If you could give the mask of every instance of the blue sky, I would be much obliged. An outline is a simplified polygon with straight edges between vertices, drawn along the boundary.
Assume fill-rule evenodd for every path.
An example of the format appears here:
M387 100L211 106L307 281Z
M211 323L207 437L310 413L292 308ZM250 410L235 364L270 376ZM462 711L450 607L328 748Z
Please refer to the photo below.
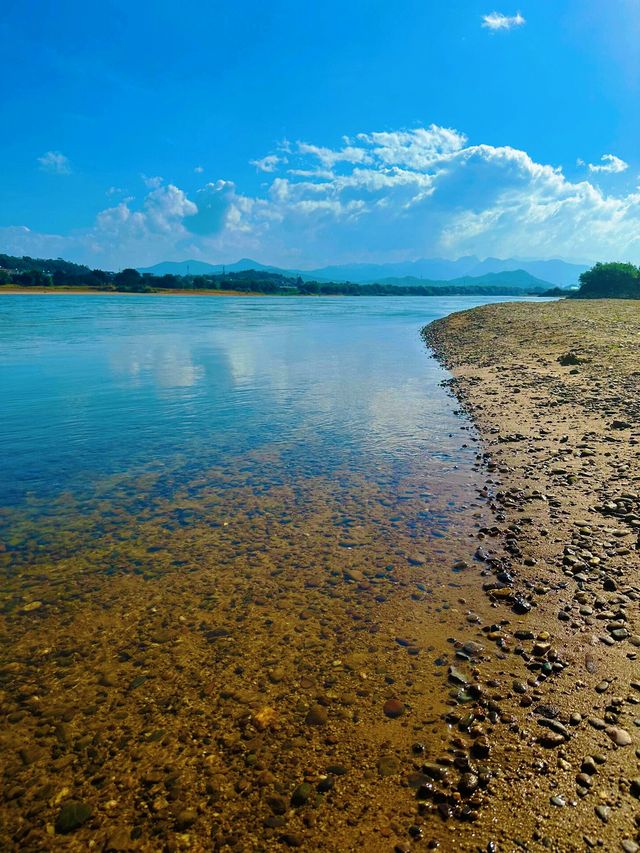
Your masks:
M521 3L346 0L195 2L43 2L4 0L0 31L3 62L0 79L5 131L0 138L0 251L65 257L109 268L191 257L228 262L247 255L264 262L303 267L335 262L392 260L465 254L580 259L619 258L640 261L640 49L640 3L635 0L530 0Z

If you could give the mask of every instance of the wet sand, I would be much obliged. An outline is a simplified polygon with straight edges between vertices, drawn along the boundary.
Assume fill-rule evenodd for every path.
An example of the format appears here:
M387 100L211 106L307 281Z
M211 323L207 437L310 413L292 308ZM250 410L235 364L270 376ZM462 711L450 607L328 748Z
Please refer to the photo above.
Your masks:
M497 524L483 547L494 575L501 569L512 575L501 589L485 582L485 593L496 598L496 623L509 614L499 599L510 589L521 591L534 605L526 621L532 637L546 631L543 643L537 642L540 662L564 661L565 670L536 689L530 683L538 668L523 677L519 665L530 654L532 641L522 641L519 660L511 655L500 680L521 744L505 774L512 784L494 813L501 816L505 849L604 850L638 851L640 816L640 688L638 604L640 597L640 502L638 452L640 445L640 303L615 301L486 305L439 321L425 329L425 338L454 375L449 385L482 435L482 462ZM508 625L508 644L518 642Z

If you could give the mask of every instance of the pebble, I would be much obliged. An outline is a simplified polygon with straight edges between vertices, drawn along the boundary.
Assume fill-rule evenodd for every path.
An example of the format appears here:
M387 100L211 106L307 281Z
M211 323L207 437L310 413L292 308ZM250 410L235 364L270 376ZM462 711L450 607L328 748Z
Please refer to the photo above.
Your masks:
M403 715L405 711L405 707L403 703L396 699L388 699L383 706L383 711L386 716L392 719L398 718Z
M316 704L311 707L308 712L305 719L306 724L312 726L323 726L327 724L328 720L328 713L326 708L322 705Z
M450 681L456 684L464 686L468 684L468 680L466 676L455 667L451 665L448 670L448 676Z
M632 741L631 735L624 729L613 726L606 727L606 735L618 746L622 747L630 745Z
M131 839L130 832L123 828L117 828L109 836L105 844L104 849L105 853L123 853L135 849L135 843Z
M561 734L555 732L549 731L538 737L538 742L542 745L549 748L557 747L566 742L565 739Z
M195 810L190 808L185 808L178 812L175 819L176 828L179 831L183 831L193 826L197 819L197 814Z
M611 811L610 807L603 805L599 805L595 807L595 813L598 818L606 824L609 820Z
M313 792L312 786L308 782L303 782L295 788L291 796L291 804L295 807L299 807L305 805L309 800Z
M397 774L400 770L400 762L396 756L382 756L378 762L378 771L383 778Z
M458 790L463 794L467 795L473 793L478 788L479 782L478 776L475 773L467 772L463 773L458 784Z
M287 802L284 797L278 795L274 795L267 798L267 804L271 810L275 815L283 815L286 813L288 806Z
M66 834L78 828L83 824L91 817L92 811L91 807L87 803L77 800L67 800L62 806L55 822L55 831L61 834Z

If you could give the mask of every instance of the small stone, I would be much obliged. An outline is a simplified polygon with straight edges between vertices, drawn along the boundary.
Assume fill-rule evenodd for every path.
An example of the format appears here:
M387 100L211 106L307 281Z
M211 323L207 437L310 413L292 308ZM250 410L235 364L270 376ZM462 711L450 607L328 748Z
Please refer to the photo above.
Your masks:
M558 807L563 807L566 805L566 801L560 796L553 796L550 800L551 804Z
M194 809L186 808L179 811L175 819L175 823L177 831L183 831L193 826L197 819L197 814Z
M253 724L258 731L264 731L272 726L276 722L277 714L274 708L267 706L265 706L253 715Z
M62 806L55 822L55 829L57 833L66 834L78 828L90 818L92 813L92 809L88 804L81 801L73 800L67 800Z
M305 721L307 725L314 726L323 726L327 724L328 720L328 713L326 708L322 705L316 704L309 709Z
M586 773L579 773L576 778L576 782L579 787L587 789L592 787L593 783L590 775Z
M114 830L105 843L104 849L105 853L124 853L135 849L136 844L131 839L130 832L122 827Z
M624 729L613 726L606 727L606 733L611 740L618 746L622 747L630 745L632 743L632 739L629 733Z
M463 794L467 795L473 793L478 787L479 783L479 779L477 775L468 771L462 775L458 784L458 790Z
M283 797L276 795L267 798L267 803L272 812L277 815L282 815L286 813L288 807L287 802Z
M285 676L285 670L281 667L275 667L269 671L268 675L269 681L273 684L278 684L284 680Z
M448 670L448 675L449 679L452 683L464 686L468 684L468 680L466 676L459 670L455 666L450 666Z
M610 817L611 811L610 807L603 805L599 805L595 807L595 813L598 818L603 822L608 823Z
M403 703L396 699L388 699L383 706L383 711L386 716L392 719L398 718L403 715L405 711L405 707Z
M295 807L299 807L305 805L309 800L312 794L312 787L309 783L303 782L295 788L291 796L291 804Z
M637 853L640 849L639 845L631 839L624 839L621 843L622 850L626 853Z
M378 771L383 778L397 774L400 770L400 762L396 756L382 756L378 762Z
M558 747L565 742L565 738L561 734L551 731L545 733L538 738L538 742L543 746L550 748Z

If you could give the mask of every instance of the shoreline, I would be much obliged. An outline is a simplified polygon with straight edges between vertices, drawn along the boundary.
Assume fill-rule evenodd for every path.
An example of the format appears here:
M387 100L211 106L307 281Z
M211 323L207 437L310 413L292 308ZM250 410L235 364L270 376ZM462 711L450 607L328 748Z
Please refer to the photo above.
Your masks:
M511 303L484 306L437 320L422 331L425 341L452 376L446 383L480 434L479 463L486 476L485 492L495 519L494 527L481 533L477 557L485 566L482 588L496 611L494 633L500 634L508 674L494 675L500 718L510 721L499 760L503 776L479 825L496 821L503 827L498 849L609 850L637 851L640 840L636 817L640 787L638 630L640 514L638 459L640 443L639 375L635 355L640 326L640 303L599 302ZM514 630L514 613L521 613L527 629Z
M262 297L279 294L250 293L245 291L223 290L184 290L180 289L149 292L131 292L111 290L99 290L95 288L49 288L0 286L0 295L73 295L140 296L178 296L182 295L195 296L255 296Z
M458 293L446 294L437 293L431 294L376 294L372 293L362 294L340 293L273 293L233 290L184 289L156 290L149 292L135 292L111 290L99 290L95 288L33 287L6 286L0 286L0 295L91 295L114 296L220 296L292 298L376 298L380 299L393 298L414 298L419 297L428 299L439 298L482 297L512 299L516 298L541 299L549 299L542 294L507 294Z

